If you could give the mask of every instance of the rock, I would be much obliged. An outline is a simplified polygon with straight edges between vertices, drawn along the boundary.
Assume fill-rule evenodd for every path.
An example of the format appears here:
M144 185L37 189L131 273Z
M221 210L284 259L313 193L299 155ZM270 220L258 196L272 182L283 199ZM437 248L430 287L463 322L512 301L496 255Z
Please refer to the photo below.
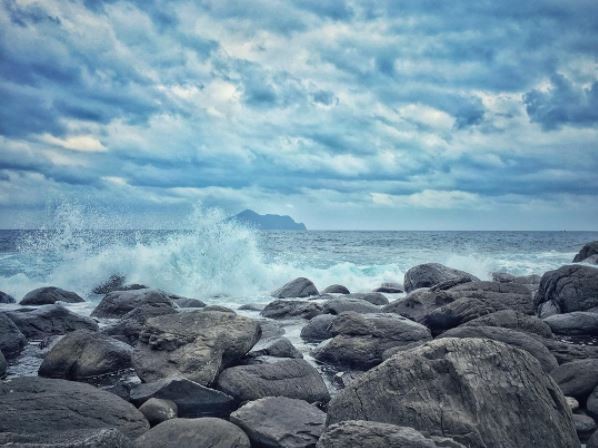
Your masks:
M123 291L116 291L106 294L91 314L92 317L105 318L120 318L132 310L144 304L163 304L167 306L173 306L173 303L167 294L162 291L154 289L139 289L141 290Z
M492 279L494 282L507 283L515 283L525 285L529 287L535 287L540 284L541 276L534 274L523 276L515 276L511 274L501 272L501 273L492 273Z
M235 425L225 420L214 418L182 419L175 418L164 422L154 427L136 440L136 446L140 448L220 448L250 448L250 443L245 433Z
M179 297L172 301L179 307L184 308L202 308L206 307L206 304L202 301L198 299L192 298ZM172 295L168 296L172 299Z
M588 359L584 360L574 361L560 365L550 373L565 395L578 399L581 403L585 403L587 398L593 390L598 384L598 376L596 373L598 370L598 359Z
M578 447L579 445L568 406L562 393L553 381L540 368L536 360L526 352L492 340L443 338L426 344L393 357L371 370L339 392L330 402L328 410L328 423L333 424L346 420L366 420L409 426L433 436L449 437L469 448L510 447L533 447L541 441L544 448Z
M10 295L4 292L0 291L0 304L11 304L16 303L16 300Z
M53 304L59 301L67 303L80 303L86 301L74 292L68 291L55 287L42 287L28 292L23 298L20 303L22 305L42 305Z
M410 292L416 289L424 287L431 287L440 283L454 279L469 278L473 281L478 281L478 278L468 273L447 267L441 264L435 263L428 263L416 266L410 269L405 273L404 282L405 291Z
M73 380L81 380L130 368L131 364L131 347L124 343L116 340L100 333L83 330L78 330L66 335L55 344L46 355L39 369L38 375L45 377Z
M349 289L342 285L336 284L334 284L329 286L322 291L322 294L330 294L335 293L346 294L350 294L350 293Z
M327 402L331 397L318 371L306 361L298 359L291 359L270 364L248 365L231 367L223 371L218 378L217 385L218 389L234 397L240 401L249 401L270 396L281 396L299 399L311 402Z
M593 312L585 312L580 311L564 314L558 314L550 316L544 319L544 322L549 325L553 333L567 335L598 335L598 314Z
M535 303L538 308L544 308L544 303L549 303L560 313L570 313L576 311L584 311L589 310L598 306L598 268L582 265L565 265L556 270L547 272L543 275L539 288L535 298Z
M470 327L465 326L454 328L444 333L440 337L455 338L484 338L502 342L528 352L536 358L540 363L544 371L549 373L558 366L556 359L550 352L542 342L526 333L516 331L500 327L476 326Z
M216 378L220 370L239 361L255 344L259 339L261 334L259 323L252 319L234 314L222 312L197 310L151 318L147 320L132 357L134 368L141 379L146 382L156 381L174 375L179 375L204 385L212 383Z
M342 389L346 387L351 382L355 380L365 373L362 371L350 370L352 371L344 371L336 373L332 378L333 383L338 389Z
M390 282L386 282L381 284L382 285L375 289L374 290L373 292L388 293L392 294L403 293L404 291L403 287L400 283Z
M268 319L256 319L260 326L261 330L261 337L259 342L263 344L267 341L272 341L276 339L285 334L285 330L283 326L279 322Z
M319 303L304 301L277 300L270 303L264 308L260 314L264 317L275 319L284 319L299 318L310 319L322 312L322 307Z
M339 299L334 299L327 302L322 306L322 313L336 315L344 312L351 311L359 313L375 313L380 311L379 307L363 300L346 298L337 298Z
M266 304L254 303L249 303L251 304L247 304L241 305L238 309L238 310L245 311L257 311L257 312L261 311L265 308Z
M0 313L0 350L7 359L11 359L19 355L27 343L26 338L12 320L4 313Z
M318 291L314 284L308 279L303 277L299 277L291 281L275 291L271 294L273 297L282 299L287 298L300 298L319 295Z
M126 313L117 323L102 328L101 332L123 342L132 345L136 344L145 323L148 318L177 313L175 305L164 303L144 303L139 306Z
M506 309L511 309L526 314L535 314L536 309L532 295L528 287L514 283L504 283L481 281L475 281L458 285L446 291L456 299L463 298L475 298L493 307L497 310Z
M177 405L172 401L155 398L151 398L141 405L139 410L146 418L152 427L167 420L177 418Z
M92 319L76 314L59 304L38 306L36 309L26 308L6 312L6 314L15 324L28 340L42 340L53 335L61 335L73 331L82 329L92 331L98 331L98 324Z
M370 303L374 305L387 305L389 302L387 298L382 294L378 292L373 292L369 293L359 293L347 294L342 298L349 299L353 299L362 300Z
M2 378L4 377L8 366L5 358L2 352L0 350L0 378Z
M127 437L134 438L148 430L149 424L141 413L131 404L108 392L100 390L90 384L37 377L20 377L0 382L0 421L0 433L13 433L17 435L28 435L42 433L53 433L66 431L104 429L114 428L120 431Z
M445 291L462 284L472 282L471 277L466 276L464 277L458 277L436 284L428 289L432 292ZM429 288L424 288L427 289Z
M325 426L326 414L317 408L302 400L292 399L284 397L267 397L247 403L231 414L230 421L245 431L253 445L276 448L306 448L315 446Z
M253 350L247 355L256 356L269 356L283 358L291 358L300 359L304 357L286 337L282 337L272 341L258 350Z
M236 312L230 308L219 305L208 305L201 310L204 311L214 311L227 313L236 314Z
M594 241L584 245L580 251L576 255L573 260L573 263L584 262L587 258L598 254L598 241Z
M593 418L592 418L587 415L579 413L573 413L573 421L579 438L582 442L587 440L593 434L597 427L596 423Z
M592 391L588 397L586 403L586 409L589 415L595 418L598 418L598 386L592 390Z
M429 328L433 335L438 335L447 330L458 326L475 318L495 312L496 308L477 299L473 298L462 298L453 302L435 309L423 317L421 322Z
M598 448L598 431L595 431L591 437L587 440L586 444L586 448Z
M487 326L507 328L514 330L537 335L546 338L552 338L553 336L551 328L539 318L512 310L502 310L479 317L462 324L465 326Z
M421 321L424 317L435 309L453 302L455 300L451 295L444 291L416 290L403 299L399 299L381 308L382 312L398 314L415 321Z
M300 337L308 342L319 342L332 337L330 330L330 323L336 319L336 315L327 314L323 314L313 317L301 330Z
M325 431L317 444L317 448L424 448L465 448L465 446L445 437L427 436L412 428L385 423L359 420L348 420L331 425Z
M143 383L133 386L130 392L130 401L139 406L152 398L162 399L174 402L177 406L179 417L191 418L204 417L227 417L234 408L234 399L229 395L217 390L211 389L189 380L182 378L172 377L149 383Z
M575 398L566 396L565 398L568 405L571 410L572 411L576 411L578 408L579 410L579 403Z
M0 446L30 448L133 448L133 442L117 429L89 429L66 431L44 432L31 434L27 433L0 433Z
M589 358L598 358L598 347L594 346L570 343L545 338L541 340L542 342L556 358L558 363L561 364L567 363L572 361L581 360Z

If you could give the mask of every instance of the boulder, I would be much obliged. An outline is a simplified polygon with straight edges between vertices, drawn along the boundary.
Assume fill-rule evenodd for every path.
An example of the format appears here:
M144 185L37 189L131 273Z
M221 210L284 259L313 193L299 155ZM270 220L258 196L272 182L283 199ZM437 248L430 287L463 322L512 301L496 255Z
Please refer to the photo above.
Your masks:
M323 314L313 317L301 330L300 337L307 342L320 342L333 336L330 331L330 324L336 319L337 315Z
M87 429L63 431L42 432L34 433L0 433L0 446L30 448L134 448L133 442L120 431L116 429L108 428L100 429Z
M214 311L227 313L236 314L236 313L233 309L220 305L209 305L204 307L201 311Z
M169 296L178 307L183 308L203 308L207 305L202 301L198 299L193 298L177 297L175 300L172 295Z
M26 338L12 320L4 313L0 313L0 350L8 360L17 356L18 356L27 343Z
M598 358L598 347L596 346L587 345L564 342L553 339L548 339L544 338L541 341L556 358L558 363L561 364L567 363L573 361L591 358Z
M584 262L588 258L594 255L598 255L598 241L594 241L584 245L580 251L576 254L573 260L573 263Z
M55 344L46 355L39 369L38 375L45 377L73 380L81 380L97 376L120 371L131 367L131 356L132 348L128 345L100 333L83 330L77 330L66 335Z
M122 275L118 274L112 274L109 278L92 289L93 294L106 294L115 291L123 291L143 289L147 289L148 287L144 285L140 284L125 284L126 277Z
M176 375L182 376L204 385L212 383L216 378L220 370L239 361L253 346L259 340L261 331L258 322L249 318L223 312L199 310L167 315L147 319L132 357L134 368L141 379L146 382L154 381Z
M565 395L578 399L580 403L585 403L587 398L598 384L598 359L587 359L583 360L574 361L560 365L551 372L551 376L559 386Z
M598 335L598 313L578 311L564 314L558 314L547 317L543 320L551 329L553 333L564 335Z
M437 436L426 436L413 428L378 422L358 420L349 420L333 424L327 428L317 444L317 448L424 448L465 448L465 446L451 439Z
M438 335L447 330L458 326L475 318L495 312L496 308L491 305L474 298L462 298L433 310L422 318L421 322L429 328L433 335Z
M173 377L149 383L143 383L133 386L130 392L130 401L138 407L150 399L155 398L174 402L177 406L179 417L191 418L204 417L227 417L234 408L234 399L230 396L220 391L209 388L184 378Z
M0 291L0 304L11 304L16 303L16 300L10 295L2 291Z
M589 416L582 413L573 413L573 421L579 438L582 442L588 440L591 435L593 434L597 427L596 423L593 418Z
M167 294L162 291L154 289L138 289L140 290L122 291L116 291L106 294L91 314L92 317L105 318L120 318L134 309L144 304L162 304L168 306L173 306L173 302Z
M317 408L302 400L292 399L284 397L267 397L247 403L231 414L230 421L243 429L248 436L253 446L260 447L285 448L305 448L314 447L324 429L326 420L326 414Z
M218 389L234 397L239 401L249 401L270 396L281 396L304 400L310 402L327 402L331 397L318 371L305 360L297 359L291 359L274 363L266 364L236 366L224 370L218 378L217 385Z
M401 353L369 371L342 390L331 400L328 410L328 423L333 424L347 420L365 420L409 426L433 436L449 437L469 448L508 447L531 447L540 443L547 448L569 448L580 447L572 420L571 412L561 391L530 354L493 340L443 338Z
M357 293L347 294L343 296L343 298L350 299L362 300L370 303L374 305L387 305L389 302L387 298L382 293L378 292L372 292L368 293Z
M282 299L289 298L300 298L319 295L319 292L311 280L303 277L299 277L287 283L280 288L274 291L271 295L276 298Z
M462 324L465 326L485 326L500 327L537 335L546 338L552 338L553 336L551 328L539 318L512 310L502 310L479 317Z
M595 387L587 398L586 405L586 409L589 415L595 418L598 418L598 387Z
M461 284L447 290L455 299L464 298L475 298L499 310L504 309L511 309L526 314L535 314L536 307L530 290L524 285L513 283L504 283L484 281L475 281Z
M419 322L428 314L435 309L453 302L455 300L451 295L444 291L433 291L422 289L411 292L407 297L395 301L381 308L382 312L399 314L409 319Z
M338 315L343 312L351 311L359 313L375 313L380 311L379 307L361 299L339 298L330 300L322 305L322 313Z
M285 337L280 337L280 338L273 340L256 350L257 345L248 355L253 357L260 356L268 356L282 358L294 358L299 359L303 358L302 353Z
M267 305L260 303L248 303L250 304L245 304L238 307L238 310L245 311L254 311L258 312L262 311L265 307Z
M325 288L322 292L322 294L330 294L334 293L345 294L350 294L350 293L349 289L342 285L337 284L333 284Z
M471 278L466 276L467 277L458 277L448 280L444 281L433 286L428 289L433 292L445 291L454 287L462 284L472 282Z
M502 342L528 352L539 361L544 371L549 373L558 366L556 359L541 341L529 334L499 327L479 326L470 327L464 326L455 328L443 333L441 337L454 338L484 338Z
M184 419L179 418L168 420L154 427L136 440L136 446L140 448L220 448L250 448L250 443L245 433L237 426L225 420L206 417L208 418Z
M8 367L7 362L4 356L0 350L0 378L2 378L5 376L7 368Z
M598 431L595 431L592 435L587 441L586 444L586 448L598 448Z
M101 329L101 332L114 338L132 345L137 343L140 334L147 319L153 317L169 314L173 314L177 312L175 305L165 303L144 303L133 309L127 313L117 322Z
M322 307L319 303L304 301L277 300L270 303L261 311L260 315L272 319L286 319L297 318L310 319L322 312Z
M582 265L567 265L559 268L559 269L547 272L543 276L538 291L535 297L535 303L538 308L545 309L545 305L548 304L555 310L560 313L570 313L576 311L584 311L598 307L598 268Z
M114 428L120 431L129 438L134 438L144 433L149 427L147 420L134 406L111 393L103 391L89 384L62 380L37 377L20 377L0 382L0 433L11 433L24 436L43 433L58 433L66 431L107 429Z
M35 305L33 306L42 305L53 304L57 302L74 303L80 303L86 301L74 292L68 291L55 287L42 287L28 292L23 298L20 303L22 305Z
M523 276L515 276L511 274L505 273L492 273L492 279L494 282L507 283L514 283L524 285L531 289L536 289L540 282L541 276L534 274L527 275Z
M146 418L152 427L167 420L177 418L177 405L172 401L155 398L151 398L141 405L139 410Z
M77 314L58 304L43 305L34 309L26 308L6 312L7 317L11 319L28 340L41 340L54 335L62 335L73 331L82 329L92 331L97 331L99 327L97 323L92 319Z
M459 270L453 269L438 263L428 263L416 266L410 269L405 273L404 282L405 291L409 292L422 287L431 287L440 283L454 279L467 278L471 279L471 281L476 281L480 279L468 273Z
M381 284L378 288L374 289L373 293L374 292L387 293L393 294L402 293L404 292L403 286L400 283L390 282L386 282Z

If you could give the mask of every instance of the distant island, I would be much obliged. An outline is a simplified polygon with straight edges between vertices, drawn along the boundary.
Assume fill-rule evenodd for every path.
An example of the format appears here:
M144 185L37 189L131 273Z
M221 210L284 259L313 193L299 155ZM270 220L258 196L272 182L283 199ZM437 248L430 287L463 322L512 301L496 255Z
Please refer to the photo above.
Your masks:
M275 215L271 214L261 215L252 210L247 209L234 216L230 217L229 220L233 220L261 230L296 230L298 231L307 230L305 224L295 222L290 216L284 215Z

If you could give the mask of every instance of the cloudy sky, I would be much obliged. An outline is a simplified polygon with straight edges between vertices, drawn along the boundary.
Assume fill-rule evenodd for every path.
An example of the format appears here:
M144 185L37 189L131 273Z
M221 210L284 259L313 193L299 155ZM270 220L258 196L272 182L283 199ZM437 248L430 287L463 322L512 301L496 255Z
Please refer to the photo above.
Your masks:
M594 0L480 1L231 0L153 1L0 0L0 227L31 227L43 222L50 204L73 201L95 207L139 227L180 222L192 206L218 207L231 214L248 207L262 213L289 214L315 229L597 229L598 218L598 2Z

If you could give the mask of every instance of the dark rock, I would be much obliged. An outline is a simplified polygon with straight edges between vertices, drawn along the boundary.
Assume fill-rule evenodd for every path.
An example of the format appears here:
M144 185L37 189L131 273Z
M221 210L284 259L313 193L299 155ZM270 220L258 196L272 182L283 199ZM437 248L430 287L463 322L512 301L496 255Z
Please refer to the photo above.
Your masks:
M317 408L302 400L292 399L284 397L267 397L247 403L230 415L231 422L243 429L248 436L253 446L279 448L306 448L315 446L325 426L326 414Z
M544 448L579 447L570 411L563 395L554 382L540 368L536 360L526 352L492 340L447 338L433 341L393 357L366 373L337 394L328 405L328 423L332 424L347 420L366 420L410 426L432 436L449 437L469 448L510 447L533 447L541 441Z
M0 383L0 433L13 433L19 435L28 435L42 433L51 433L76 430L86 430L114 428L133 439L148 430L149 425L141 413L131 404L108 392L102 391L89 384L62 380L36 377L19 377Z
M598 448L598 431L595 431L591 437L587 440L586 444L586 448Z
M454 279L459 279L464 277L469 278L473 281L479 280L478 278L468 273L459 270L453 269L438 263L428 263L416 266L408 270L404 277L404 283L405 291L410 292L416 289L424 287L431 287L440 283Z
M256 356L268 356L282 358L290 358L301 359L303 356L286 337L281 337L270 342L263 347L257 350L253 350L247 355Z
M59 304L43 305L35 309L27 308L6 312L6 314L15 324L28 340L42 340L51 336L64 334L80 329L92 331L98 331L98 324L92 319L76 314Z
M359 420L348 420L331 425L325 431L317 444L317 448L424 448L465 448L465 446L451 439L435 436L426 436L413 428L385 423Z
M336 315L345 312L351 311L359 313L376 313L380 311L380 307L379 307L361 299L340 298L334 299L327 302L322 306L322 313Z
M121 432L119 430L107 428L108 429L87 429L67 431L41 432L32 434L26 433L0 433L0 446L28 448L133 448L133 442Z
M207 306L203 301L194 298L178 297L174 300L172 295L168 295L178 307L185 308L203 308Z
M595 387L590 394L587 399L586 404L586 409L589 415L593 417L594 418L598 418L598 387Z
M576 311L584 311L589 310L598 306L598 268L591 267L583 265L565 265L556 270L547 272L543 275L539 288L535 298L535 303L539 309L545 310L545 304L549 302L553 309L561 313L570 313ZM543 317L547 317L545 312Z
M448 290L459 285L472 282L471 277L467 276L462 277L458 277L436 284L428 289L433 292L444 291Z
M146 382L156 381L174 375L179 375L204 385L212 384L221 369L238 362L253 346L259 340L261 331L257 321L230 313L199 310L167 315L148 319L141 333L132 357L134 368L141 379Z
M537 335L546 338L552 338L553 335L550 327L539 318L512 310L503 310L488 314L469 321L463 324L465 326L483 326L502 327Z
M257 311L257 312L261 311L265 308L266 304L254 303L250 303L252 304L247 304L241 305L238 309L238 310L245 311Z
M357 379L366 372L354 370L349 371L344 371L336 373L332 378L333 383L339 390L344 388L353 381Z
M553 333L567 335L598 335L598 313L590 312L583 312L579 311L565 314L558 314L550 316L544 319L544 322L551 327Z
M101 332L114 338L132 345L136 344L140 334L147 319L159 316L176 313L177 311L174 305L166 303L144 303L133 309L127 313L117 322L101 329Z
M115 372L126 369L131 368L131 347L124 343L116 340L100 333L83 330L79 330L68 334L55 344L46 355L39 369L38 374L43 377L79 380Z
M336 315L327 314L323 314L313 317L301 330L300 337L307 342L319 342L332 337L330 330L330 323L336 319Z
M516 331L509 329L499 327L479 326L465 326L454 328L444 333L440 337L455 338L482 338L489 339L505 343L528 352L536 358L540 363L544 371L549 373L558 366L556 359L550 352L545 345L536 338L526 333Z
M0 352L0 378L3 378L5 375L7 368L7 363L5 358L1 351Z
M283 326L278 322L268 319L256 319L260 326L261 330L261 337L259 343L263 344L269 341L276 339L285 334L285 330Z
M506 309L512 309L527 314L535 314L536 310L531 292L526 286L514 283L504 283L479 281L461 284L451 288L447 292L457 299L466 297L469 298L475 298L493 307L497 310Z
M270 396L281 396L300 399L310 402L327 402L330 397L329 393L318 371L304 360L294 359L285 360L271 364L248 365L231 367L223 371L218 378L217 388L241 401L249 401Z
M406 297L395 301L381 308L382 312L399 314L409 319L419 322L428 314L435 309L453 302L455 300L451 295L444 291L432 291L421 289L423 290L417 290L411 293Z
M310 319L322 312L322 307L319 303L305 301L275 300L267 305L260 313L263 317L274 319L284 319L299 318Z
M495 312L496 308L491 305L474 298L462 298L453 302L433 310L422 318L421 322L429 328L433 335L438 335L447 330L458 326L475 318Z
M350 294L350 293L349 289L342 285L336 284L334 284L329 286L322 291L322 294L330 294L335 293L346 294Z
M163 304L167 306L173 306L173 303L167 294L162 291L154 289L139 289L141 290L123 291L115 291L107 294L100 302L91 315L100 318L120 318L135 308L145 304Z
M23 298L20 303L22 305L42 305L53 304L59 301L67 303L80 303L86 301L74 292L68 291L55 287L42 287L28 292Z
M136 440L136 447L141 448L184 448L188 447L207 448L250 448L250 443L245 433L235 425L225 420L214 418L184 419L178 418L166 421L154 427Z
M113 291L118 290L124 286L126 278L122 275L117 274L113 274L106 280L93 288L92 291L95 294L106 294Z
M551 375L557 383L565 395L573 397L584 403L589 395L598 384L598 359L586 359L563 364L554 369L551 373Z
M214 311L235 314L236 314L236 312L230 308L224 306L218 305L209 305L202 309L202 311L209 311L207 312Z
M0 291L0 304L9 304L16 303L16 300L10 295L4 292Z
M507 283L513 283L525 285L529 287L535 287L540 284L541 276L534 274L523 276L515 276L511 274L501 272L501 273L492 273L492 279L494 282Z
M374 290L373 292L388 293L392 294L403 293L404 291L403 287L401 284L393 282L387 282L380 284L382 285L375 289Z
M178 416L187 418L208 417L227 417L234 408L234 399L230 396L220 391L209 388L184 378L179 378L173 377L150 383L142 383L135 386L131 389L130 395L130 399L135 405L139 406L151 398L164 399L176 403L178 410Z
M360 293L346 294L343 298L349 299L353 299L362 300L370 303L374 305L387 305L389 302L387 298L382 294L378 292L373 292L369 293Z
M584 245L580 251L576 255L573 260L574 263L583 262L588 258L594 255L598 255L598 241L594 241Z
M551 352L556 358L559 364L564 364L573 361L591 358L598 358L598 346L585 345L559 341L554 339L548 339L544 338L541 341Z
M139 410L146 418L152 427L167 420L177 418L177 405L172 401L155 398L151 398L141 405Z
M318 295L320 294L314 284L308 278L300 277L289 282L270 294L274 297L282 299L287 298L300 298Z
M0 350L8 360L17 356L18 356L25 346L27 342L25 337L11 319L5 313L0 313Z
M597 427L596 423L593 418L587 415L579 413L573 413L573 421L579 438L581 442L588 440L591 435L593 434Z

